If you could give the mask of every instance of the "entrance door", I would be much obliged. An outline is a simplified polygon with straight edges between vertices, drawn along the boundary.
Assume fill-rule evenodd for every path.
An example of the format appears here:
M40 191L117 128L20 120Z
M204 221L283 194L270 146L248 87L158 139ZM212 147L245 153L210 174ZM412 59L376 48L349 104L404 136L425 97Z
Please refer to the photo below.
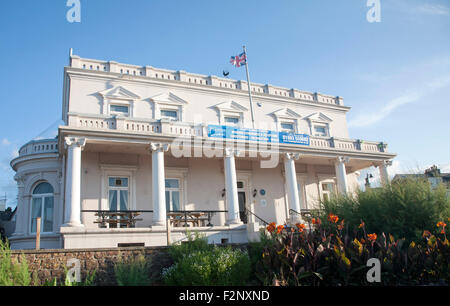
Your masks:
M239 181L241 180L237 181L238 195L239 209L240 219L245 225L248 221L247 206L246 207L247 201L247 190L246 181Z
M245 224L247 223L247 219L246 202L246 193L244 192L238 192L239 208L240 217L241 221Z

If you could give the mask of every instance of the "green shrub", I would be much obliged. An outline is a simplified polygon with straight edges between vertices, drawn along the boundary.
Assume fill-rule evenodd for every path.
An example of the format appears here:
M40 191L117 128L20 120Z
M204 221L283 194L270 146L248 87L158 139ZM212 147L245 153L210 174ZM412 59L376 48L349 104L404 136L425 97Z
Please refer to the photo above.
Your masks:
M350 228L356 228L363 219L369 232L382 233L388 233L400 238L404 238L409 242L420 238L424 230L431 230L436 228L436 223L441 220L447 220L450 215L450 201L446 197L445 190L442 186L436 189L432 190L429 183L422 180L406 179L378 188L365 191L360 191L354 196L339 196L333 197L329 200L322 203L323 211L321 217L323 223L327 223L327 216L332 213L345 220L346 225Z
M20 263L14 262L12 258L10 249L8 244L0 240L0 286L26 286L31 285L32 281L31 275L28 269L28 265L23 255L21 258Z
M169 249L169 254L175 263L179 261L187 254L197 251L206 251L212 249L212 245L208 244L207 237L203 236L197 232L193 234L187 231L186 235L188 239L187 241L180 244L173 244Z
M123 259L114 267L116 280L119 286L145 286L151 284L151 279L149 275L149 262L142 255L135 258L124 260Z
M238 249L234 250L230 247L222 247L214 246L208 250L194 251L185 255L173 265L169 268L163 271L163 279L167 285L186 286L215 286L238 285L245 285L250 275L250 260L246 251L242 251Z
M196 233L192 235L188 233L188 241L178 245L172 245L168 251L174 261L172 266L163 270L162 276L164 281L167 285L188 286L214 286L237 285L245 285L250 276L251 270L251 266L249 256L247 252L229 247L221 247L208 244L206 238Z

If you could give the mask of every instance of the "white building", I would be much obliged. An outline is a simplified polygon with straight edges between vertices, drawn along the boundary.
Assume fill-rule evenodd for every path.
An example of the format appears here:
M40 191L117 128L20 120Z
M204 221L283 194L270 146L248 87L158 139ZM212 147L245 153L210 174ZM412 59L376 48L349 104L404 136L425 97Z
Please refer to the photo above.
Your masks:
M166 216L175 219L171 232L171 241L183 239L185 232L182 210L190 218L212 216L211 220L187 222L190 230L206 233L212 243L230 242L237 243L255 239L264 221L280 224L300 221L298 213L318 208L319 201L335 192L347 193L357 190L358 171L374 165L379 166L382 177L387 180L387 166L395 155L386 151L387 146L381 142L354 140L349 137L346 116L351 107L345 106L341 97L252 83L254 122L259 134L253 129L252 112L246 82L211 76L81 58L71 55L69 66L64 68L63 106L62 117L65 123L59 130L57 138L29 142L20 149L19 156L11 161L18 187L18 205L16 230L10 240L13 249L35 248L36 217L41 217L41 248L75 248L114 247L124 245L166 245ZM134 226L128 225L122 211L132 211L139 215ZM252 135L251 140L232 140L236 134L241 139ZM102 213L106 223L97 223ZM228 138L220 138L225 130Z

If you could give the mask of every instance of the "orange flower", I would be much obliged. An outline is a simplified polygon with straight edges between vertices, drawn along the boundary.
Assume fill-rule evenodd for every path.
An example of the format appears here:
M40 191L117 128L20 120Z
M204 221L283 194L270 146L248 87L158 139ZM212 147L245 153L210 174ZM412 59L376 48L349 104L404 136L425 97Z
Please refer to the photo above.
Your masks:
M274 231L275 231L276 227L276 223L274 222L273 222L269 224L266 229L271 233Z
M377 236L374 232L373 234L369 234L367 235L369 240L370 241L374 242L375 240L376 242Z
M280 226L277 226L276 230L277 228L277 234L281 233L281 232L284 228L284 226L282 225L278 225Z
M319 218L315 219L317 218L312 218L312 224L316 225L320 225L321 223L321 219Z
M298 228L299 232L303 232L304 228L305 228L305 224L303 224L297 223L296 226Z
M359 228L363 228L365 225L364 221L363 220L359 226Z
M422 236L425 238L426 237L430 237L431 236L431 232L430 232L426 230L424 231Z
M444 227L442 228L446 227L446 223L445 223L441 221L437 223L437 227Z
M331 213L328 215L328 221L335 223L337 223L339 219L339 217Z

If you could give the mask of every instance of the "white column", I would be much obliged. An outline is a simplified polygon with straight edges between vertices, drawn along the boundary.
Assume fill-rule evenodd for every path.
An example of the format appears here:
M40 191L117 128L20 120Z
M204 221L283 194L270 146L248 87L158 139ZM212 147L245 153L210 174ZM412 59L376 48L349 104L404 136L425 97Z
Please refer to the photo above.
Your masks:
M295 166L295 160L299 160L300 154L296 153L297 154L291 153L286 153L284 156L285 180L286 180L289 208L295 211L294 213L290 214L290 219L291 223L296 223L300 221L301 217L296 213L300 213L301 208L300 204L298 188L297 180L297 176Z
M18 189L16 215L16 221L15 230L13 234L13 236L20 236L24 235L26 231L26 227L28 220L25 213L26 213L26 206L24 196L24 184L25 178L22 176L15 175L14 179L17 183Z
M242 224L239 213L239 205L237 185L237 181L235 165L235 155L238 156L240 152L233 149L227 148L225 150L224 164L225 180L226 198L226 202L228 210L228 219L225 225L236 224Z
M347 194L348 190L347 174L346 173L345 163L349 160L347 157L341 157L341 156L336 159L335 165L335 169L338 188L338 192L342 194Z
M151 143L150 148L152 155L152 191L153 213L153 218L152 227L158 226L165 227L166 223L167 214L166 210L165 187L164 155L164 152L167 152L169 148L169 144L157 143Z
M389 176L387 167L392 165L392 161L388 160L384 160L379 166L380 175L381 183L382 185L389 184Z
M67 163L66 180L65 203L65 218L64 227L79 227L83 226L81 222L81 171L81 152L87 141L83 138L65 137L65 145L67 149Z

